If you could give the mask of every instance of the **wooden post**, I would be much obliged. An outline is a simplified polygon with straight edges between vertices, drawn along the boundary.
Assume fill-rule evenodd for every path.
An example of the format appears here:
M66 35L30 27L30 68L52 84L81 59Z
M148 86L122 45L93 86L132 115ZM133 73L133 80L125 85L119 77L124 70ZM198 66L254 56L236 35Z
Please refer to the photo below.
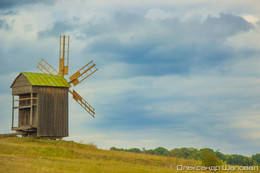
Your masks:
M69 40L70 40L70 36L68 36L68 43L67 43L68 45L67 45L67 63L66 63L67 68L69 66ZM67 73L69 73L67 72ZM67 75L68 75L68 74Z
M30 102L31 100L30 105L30 126L32 126L33 121L32 117L33 119L33 93L31 93L31 97Z
M60 40L59 53L59 59L61 59L61 34L60 36ZM60 71L59 70L59 72L60 72Z
M12 95L12 123L11 130L13 130L14 118L14 95Z

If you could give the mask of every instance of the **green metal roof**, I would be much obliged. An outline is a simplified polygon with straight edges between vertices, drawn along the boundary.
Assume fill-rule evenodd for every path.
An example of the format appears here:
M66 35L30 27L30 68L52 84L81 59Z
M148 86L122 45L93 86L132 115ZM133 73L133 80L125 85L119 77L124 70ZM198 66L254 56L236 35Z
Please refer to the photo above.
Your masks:
M45 86L63 87L71 87L69 83L68 83L64 77L50 74L38 73L24 72L20 73L23 74L29 81L32 85Z

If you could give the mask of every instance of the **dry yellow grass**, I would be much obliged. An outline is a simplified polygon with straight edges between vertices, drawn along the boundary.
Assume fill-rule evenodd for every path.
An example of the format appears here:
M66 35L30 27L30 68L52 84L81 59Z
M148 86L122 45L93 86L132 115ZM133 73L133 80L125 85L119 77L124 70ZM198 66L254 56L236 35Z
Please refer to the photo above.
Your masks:
M0 172L7 173L17 172L21 173L34 172L75 172L106 173L110 172L119 173L157 173L188 172L193 172L191 171L177 171L176 166L177 164L194 166L202 164L198 161L179 159L175 158L142 154L111 151L98 149L94 146L81 144L73 142L60 140L60 141L41 140L30 138L23 138L14 137L10 138L0 139ZM205 173L210 171L200 171Z

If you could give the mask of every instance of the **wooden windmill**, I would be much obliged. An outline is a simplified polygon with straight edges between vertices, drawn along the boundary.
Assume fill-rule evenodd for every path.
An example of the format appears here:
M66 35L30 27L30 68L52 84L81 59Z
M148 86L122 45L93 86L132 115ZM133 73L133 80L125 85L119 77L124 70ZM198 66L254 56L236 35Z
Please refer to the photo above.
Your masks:
M68 93L72 94L74 100L76 100L90 115L94 117L95 109L73 89L68 89L72 86L69 84L77 85L98 70L95 64L91 61L75 73L69 77L69 82L63 76L68 75L69 59L69 41L70 37L64 35L60 37L59 60L59 71L56 70L43 59L38 64L37 68L41 70L44 73L33 73L23 72L18 75L11 86L12 90L12 129L24 135L24 136L31 135L41 138L47 138L54 139L68 136ZM15 117L15 113L16 109L18 113L17 118L17 126L14 125Z

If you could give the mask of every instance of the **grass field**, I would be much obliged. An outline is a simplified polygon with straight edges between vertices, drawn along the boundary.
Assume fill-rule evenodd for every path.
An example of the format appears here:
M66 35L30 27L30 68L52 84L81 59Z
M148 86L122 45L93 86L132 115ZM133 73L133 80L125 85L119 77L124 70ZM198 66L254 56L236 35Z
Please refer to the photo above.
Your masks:
M167 157L143 154L131 153L115 151L101 150L92 145L81 144L69 141L57 140L58 141L50 140L41 140L30 138L23 138L14 137L8 138L0 139L0 173L19 172L17 173L38 172L87 172L92 173L101 172L108 173L112 172L125 173L155 173L188 172L194 172L192 171L177 171L176 166L180 164L183 165L196 166L201 164L200 161L179 159L171 157ZM205 173L211 171L200 171ZM250 173L255 171L245 171ZM240 171L231 171L235 173Z

